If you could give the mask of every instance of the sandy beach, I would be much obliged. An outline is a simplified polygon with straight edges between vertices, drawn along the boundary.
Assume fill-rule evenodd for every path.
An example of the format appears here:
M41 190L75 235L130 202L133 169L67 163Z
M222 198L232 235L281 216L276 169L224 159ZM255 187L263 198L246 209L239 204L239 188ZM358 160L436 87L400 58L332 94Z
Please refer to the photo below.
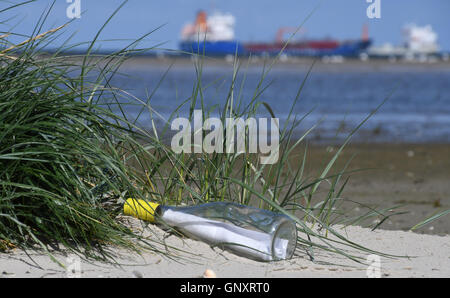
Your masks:
M169 236L158 227L150 226L145 233L152 232L153 236L162 239L168 247L173 246L183 251L168 249L177 258L172 259L151 253L144 253L140 256L120 250L114 250L118 257L117 261L119 265L114 266L96 262L89 262L82 260L77 264L73 255L65 255L61 253L55 253L56 258L67 266L68 270L62 268L41 253L14 251L10 253L0 255L1 272L0 277L42 277L53 278L76 277L107 277L184 278L201 278L206 269L212 270L218 278L273 278L284 277L288 278L305 277L366 277L374 272L367 268L375 263L365 255L353 250L347 250L352 254L361 258L361 264L344 257L318 251L315 252L315 262L311 261L302 248L298 247L295 256L290 260L268 263L253 261L219 249L213 249L205 243L189 239L181 239L173 235ZM443 277L450 275L450 258L448 254L450 247L450 236L422 235L410 232L394 231L372 231L358 227L348 227L343 232L352 240L374 250L401 256L392 258L379 256L379 277ZM325 262L333 264L320 264Z
M394 216L385 222L375 231L357 226L336 227L337 231L346 235L350 240L381 253L399 256L392 258L380 256L381 277L442 277L450 275L450 234L450 216L445 216L414 232L407 231L418 222L440 210L448 209L450 204L448 194L450 190L449 181L450 145L415 145L351 144L338 161L336 170L356 153L350 169L370 169L353 175L344 193L344 197L372 206L382 208L403 204L400 209L409 213ZM207 244L186 238L182 239L166 233L156 226L150 225L142 230L145 235L152 235L152 239L161 241L164 245L182 250L171 249L167 250L177 258L173 259L145 251L139 256L119 249L111 248L118 256L117 262L122 266L113 266L98 262L80 261L80 267L70 267L74 259L70 259L62 252L54 252L57 259L71 268L80 268L74 275L51 261L46 254L39 252L14 250L0 254L0 277L65 277L69 276L92 277L201 277L206 269L212 269L219 277L366 277L368 265L367 260L368 255L350 248L348 252L361 258L362 265L347 258L318 250L315 251L315 261L311 261L304 248L298 247L293 260L269 263L262 263L243 258L217 248L213 249ZM309 151L307 170L312 174L323 166L337 148L330 146L312 146ZM140 226L139 221L126 217L133 226ZM326 266L323 262L333 264Z
M354 156L347 171L363 170L352 173L342 197L364 204L381 209L401 205L396 211L408 213L393 216L383 223L379 228L389 230L402 230L406 231L426 218L440 211L450 209L450 186L448 182L450 178L450 145L446 144L350 144L338 159L334 169L338 171L342 169L347 161ZM311 146L307 162L307 169L312 176L326 165L338 148L337 146ZM416 231L417 233L436 234L443 235L450 234L450 216L445 216ZM357 214L361 214L365 211L361 209L351 211Z

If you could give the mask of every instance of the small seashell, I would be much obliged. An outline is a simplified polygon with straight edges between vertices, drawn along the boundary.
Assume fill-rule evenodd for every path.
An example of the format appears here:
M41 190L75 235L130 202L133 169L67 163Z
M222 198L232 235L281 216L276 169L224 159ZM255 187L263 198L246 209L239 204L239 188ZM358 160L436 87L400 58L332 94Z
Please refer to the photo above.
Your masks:
M208 269L204 272L203 277L204 278L216 278L216 276L215 272L210 269Z

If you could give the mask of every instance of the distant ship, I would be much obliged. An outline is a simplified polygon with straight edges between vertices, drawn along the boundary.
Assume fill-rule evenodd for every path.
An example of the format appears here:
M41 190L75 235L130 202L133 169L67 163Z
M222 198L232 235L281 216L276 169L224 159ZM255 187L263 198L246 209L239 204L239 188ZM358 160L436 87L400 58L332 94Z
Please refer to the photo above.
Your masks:
M284 55L291 56L298 56L321 57L331 56L354 57L359 57L370 45L372 41L368 38L367 29L364 30L363 37L359 40L355 40L341 41L333 39L311 39L293 40L288 42L283 39L284 35L287 31L296 32L297 28L287 27L283 27L278 30L277 34L276 41L272 43L247 43L244 45L246 52L255 55L277 55L282 49Z
M208 18L205 11L200 11L197 15L195 23L185 25L182 30L181 37L181 41L179 46L181 51L189 53L212 56L241 55L245 53L245 49L241 43L234 39L234 30L235 18L230 14L225 14L215 13Z
M287 43L283 40L283 34L287 31L287 27L282 28L278 31L276 41L268 43L243 43L236 40L234 36L234 28L235 20L232 15L216 13L208 17L205 11L200 11L197 15L195 23L185 25L181 35L180 50L190 53L203 54L210 56L241 55L265 55L272 56L277 55L283 50L283 55L294 56L300 56L321 57L330 56L359 57L370 46L371 42L367 35L363 33L363 38L359 40L344 41L340 41L332 39L291 41Z
M370 57L379 58L403 58L408 60L410 59L423 58L440 55L440 49L438 43L438 35L432 29L431 25L422 26L418 26L414 24L408 24L403 29L403 44L400 46L394 46L388 43L381 46L369 48L368 53Z

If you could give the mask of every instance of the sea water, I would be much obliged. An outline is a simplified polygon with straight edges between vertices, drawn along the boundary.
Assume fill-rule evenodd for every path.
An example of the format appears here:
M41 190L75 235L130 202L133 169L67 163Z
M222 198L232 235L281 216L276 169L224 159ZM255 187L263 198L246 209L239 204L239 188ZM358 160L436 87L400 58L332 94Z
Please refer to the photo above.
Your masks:
M329 64L317 63L306 81L293 112L292 118L299 119L309 113L295 130L295 135L300 136L313 126L318 125L308 136L309 141L320 143L342 142L356 126L360 123L388 97L387 101L358 131L352 138L352 142L425 143L450 143L450 64L429 63L417 64L378 62L345 62L338 64ZM144 100L151 96L149 103L152 110L152 115L146 110L139 118L139 124L148 129L152 127L151 116L158 131L162 131L174 109L193 96L198 76L192 62L188 58L181 62L177 61L162 79L171 61L163 62L148 58L140 58L122 66L121 74L112 81L112 85L117 86ZM285 125L289 113L301 84L307 74L310 62L303 63L278 63L271 69L257 93L262 92L257 99L266 102L280 120L281 126ZM224 61L205 63L201 76L202 94L197 94L197 108L203 98L204 105L212 111L212 116L218 115L214 107L223 107L229 93L233 72L232 64ZM241 100L240 108L245 107L251 100L259 83L263 70L263 63L250 63L248 68L244 60L234 85L233 99L236 109ZM126 111L129 116L136 117L139 113L138 106L127 106ZM179 117L187 117L190 104L185 104L178 112ZM262 106L258 109L260 117L271 117L267 110Z

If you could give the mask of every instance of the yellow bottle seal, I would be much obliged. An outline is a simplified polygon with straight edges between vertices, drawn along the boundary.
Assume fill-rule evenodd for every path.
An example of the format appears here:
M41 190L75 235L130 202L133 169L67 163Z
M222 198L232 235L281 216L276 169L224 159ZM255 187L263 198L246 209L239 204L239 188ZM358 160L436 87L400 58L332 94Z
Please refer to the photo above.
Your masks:
M160 204L144 201L146 200L139 200L130 198L125 202L124 207L124 215L128 215L147 221L154 223L155 221L155 213L156 209Z

